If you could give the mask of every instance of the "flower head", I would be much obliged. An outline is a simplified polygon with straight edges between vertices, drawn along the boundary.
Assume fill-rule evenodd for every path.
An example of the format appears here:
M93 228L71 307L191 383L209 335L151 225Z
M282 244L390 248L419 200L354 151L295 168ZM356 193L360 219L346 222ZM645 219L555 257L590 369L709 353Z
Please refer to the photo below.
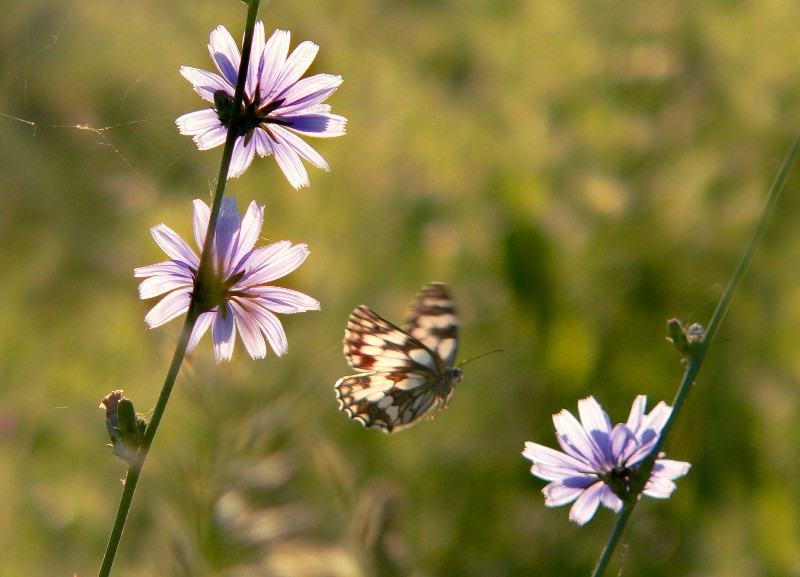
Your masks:
M263 157L272 154L291 185L297 188L309 185L308 174L300 158L324 170L329 170L327 162L299 136L332 137L345 135L346 118L331 113L329 105L323 103L342 82L341 76L322 74L301 78L316 57L318 46L310 41L303 42L288 56L290 32L277 29L266 43L263 22L256 24L245 84L240 133L237 137L229 170L229 177L238 177L248 168L256 152ZM180 134L192 135L198 149L205 150L224 144L227 135L241 55L233 38L224 26L219 26L211 32L208 48L220 75L183 65L179 72L193 84L196 92L215 107L186 114L176 120Z
M320 309L319 301L299 292L266 284L292 272L301 265L309 253L306 245L280 241L257 248L253 248L262 228L264 206L251 202L243 218L238 214L235 197L223 197L212 249L210 274L198 283L199 258L189 245L167 226L161 224L150 229L154 239L171 260L135 269L133 276L146 279L139 285L139 298L146 299L166 295L145 317L145 322L153 329L187 312L193 295L201 311L189 340L187 352L191 352L210 326L216 361L231 360L237 329L251 358L264 358L267 352L266 341L278 356L285 354L289 348L282 324L274 313L288 314ZM202 200L195 200L193 226L196 245L202 250L210 218L210 209Z
M645 414L647 398L641 394L634 401L627 423L612 427L610 419L599 403L591 396L578 402L580 422L569 411L563 410L553 416L559 443L564 453L532 442L526 442L523 456L534 462L531 471L535 476L551 482L543 489L546 507L558 507L574 502L570 512L570 519L582 526L592 519L600 504L616 512L620 512L633 479L642 463L651 454L672 411L671 407L661 401L649 414ZM691 467L690 463L657 458L642 493L653 498L667 499L676 488L674 480L687 474Z

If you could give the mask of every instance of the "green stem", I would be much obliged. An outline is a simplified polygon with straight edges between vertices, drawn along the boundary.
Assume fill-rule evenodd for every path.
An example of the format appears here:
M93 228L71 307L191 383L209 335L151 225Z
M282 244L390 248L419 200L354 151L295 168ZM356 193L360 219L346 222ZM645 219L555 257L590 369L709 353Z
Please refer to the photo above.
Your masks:
M632 501L624 504L607 543L604 548L600 558L592 574L592 577L600 577L604 572L609 562L627 522L633 511L636 501Z
M250 57L255 24L260 0L249 0L245 33L240 64L234 96L232 111L218 177L217 184L212 203L209 225L206 235L198 271L197 279L205 279L211 264L212 246L217 224L217 219L220 209L231 159L235 143L239 136L240 122L242 115L242 105L244 97L244 89Z
M191 333L198 317L190 305L190 310L187 314L179 340L163 386L135 462L131 463L127 473L123 490L114 524L108 542L98 577L109 577L131 505L137 484L148 452L156 433L184 358Z
M672 426L685 401L703 362L707 351L727 313L733 294L745 275L760 240L766 227L767 222L779 198L790 171L795 162L800 151L800 137L798 137L788 152L773 182L763 206L751 238L710 320L703 339L694 355L689 361L682 381L673 403L673 410L671 415L662 431L660 438L654 449L653 455L657 454Z
M763 234L768 220L779 198L790 171L800 152L800 137L798 137L788 152L775 178L763 205L752 236L710 320L703 339L697 350L688 363L673 404L673 409L650 456L641 468L637 487L631 487L633 494L639 495L644 487L660 450L671 430L677 417L685 402L705 358L708 349L724 319L734 292L744 277ZM594 577L600 577L603 573L637 501L635 499L625 504L612 532L611 536L592 575Z
M128 470L122 495L99 573L99 577L108 577L111 571L143 466L168 402L183 361L191 334L200 313L193 297L163 386L149 423L145 431L144 438L135 462L131 464ZM209 223L197 273L196 282L207 277L207 272L212 263L211 257L213 241L235 141L238 135L244 91L244 87L250 56L256 18L260 0L249 0L244 42L234 98L234 107L223 152Z

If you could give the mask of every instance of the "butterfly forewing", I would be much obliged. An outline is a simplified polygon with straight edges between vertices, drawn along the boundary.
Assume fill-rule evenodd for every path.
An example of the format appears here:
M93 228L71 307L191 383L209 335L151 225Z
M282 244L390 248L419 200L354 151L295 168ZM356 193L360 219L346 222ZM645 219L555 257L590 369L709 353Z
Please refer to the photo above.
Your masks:
M412 424L446 405L461 374L459 369L453 367L457 349L457 320L454 303L450 299L443 284L433 283L423 288L410 309L403 330L384 319L365 306L359 306L350 315L344 337L344 354L352 367L365 373L341 378L335 385L340 410L367 427L379 428L385 432L391 432Z
M454 303L448 293L446 285L439 283L430 283L419 292L414 302L407 312L403 327L406 331L438 354L447 367L453 367L457 353L457 331L459 322Z
M398 371L427 370L437 371L441 362L429 348L407 332L386 320L362 304L354 310L349 317L344 340L344 353L348 362L353 368L363 371Z

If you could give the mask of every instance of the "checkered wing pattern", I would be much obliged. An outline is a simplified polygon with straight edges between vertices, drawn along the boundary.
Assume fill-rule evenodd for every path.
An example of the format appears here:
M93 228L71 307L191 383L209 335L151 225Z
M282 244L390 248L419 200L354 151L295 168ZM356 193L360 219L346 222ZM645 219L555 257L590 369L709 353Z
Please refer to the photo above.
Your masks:
M411 425L427 416L433 416L448 403L455 384L461 379L461 370L453 365L457 344L457 320L453 303L449 299L443 286L437 283L425 286L412 306L406 321L407 329L401 329L363 305L356 308L349 317L344 340L344 354L351 366L362 373L344 377L334 384L340 410L368 428L375 428L390 433ZM447 323L441 322L446 315L451 319ZM419 337L409 332L416 330ZM447 355L442 358L440 350ZM432 319L424 318L430 314Z
M407 313L404 322L403 329L438 354L444 363L450 367L454 366L457 353L457 333L459 320L456 313L455 304L450 297L446 286L442 283L430 283L419 292Z

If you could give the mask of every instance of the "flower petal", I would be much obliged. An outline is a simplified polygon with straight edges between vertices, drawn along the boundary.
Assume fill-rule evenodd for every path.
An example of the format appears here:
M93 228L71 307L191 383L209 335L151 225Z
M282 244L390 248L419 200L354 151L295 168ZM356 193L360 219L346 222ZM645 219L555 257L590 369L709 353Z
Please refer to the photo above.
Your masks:
M275 112L279 115L290 115L310 108L325 101L343 82L342 77L337 75L323 74L319 74L301 79L291 86L284 94L285 103Z
M265 43L265 34L262 20L255 23L247 74L245 81L245 92L252 100L259 83L261 76L261 69L262 59Z
M631 465L636 464L629 459L636 452L639 447L638 442L633 432L624 424L619 424L614 427L610 437L610 446L611 458L615 466Z
M217 127L201 134L197 134L192 138L199 151L200 150L209 150L215 148L224 144L227 138L227 128L220 124Z
M610 437L612 429L610 418L593 396L578 401L579 414L583 428L592 440L592 443L596 451L595 456L596 462L614 466L616 463L616 459L612 449Z
M575 502L570 511L569 518L580 526L584 525L590 521L594 516L599 506L601 493L604 487L603 482L598 482L584 490Z
M241 217L236 207L236 201L235 197L224 196L222 200L218 217L216 231L214 241L214 262L221 258L222 262L223 270L219 271L223 278L227 278L230 273L230 268L231 256L235 251L238 240L241 223Z
M187 264L179 261L171 260L142 267L138 267L134 269L134 277L137 278L167 275L187 276L187 278L191 278L191 270Z
M147 278L139 285L138 290L140 299L145 300L158 296L179 288L184 288L191 289L193 286L193 277L189 274L182 276L169 274L167 275L160 275Z
M202 337L207 331L215 317L217 313L216 310L201 313L196 322L187 345L187 354L194 350Z
M268 341L270 346L278 357L288 353L288 341L282 325L279 319L272 313L260 305L257 300L250 301L240 300L239 303L252 317L258 324L261 331Z
M578 400L578 408L581 421L583 428L588 432L596 430L607 434L611 434L612 426L610 420L607 414L593 396Z
M287 314L292 314L304 312L311 310L320 310L320 303L315 299L300 292L285 288L270 286L259 286L248 289L250 293L259 297L259 304L274 313Z
M260 100L263 102L271 102L278 93L278 87L275 82L280 77L286 62L290 41L290 32L285 30L275 30L267 42L263 51L259 69Z
M235 83L230 83L225 79L214 73L199 69L187 66L180 66L180 74L192 83L194 90L205 100L214 104L214 93L221 90L233 97Z
M216 132L220 127L224 128L219 119L217 112L212 109L204 109L184 114L176 119L176 124L179 130L180 134L196 136Z
M622 500L614 494L608 486L604 485L600 492L600 500L602 505L618 514L623 506Z
M690 470L692 466L689 462L677 461L669 459L656 459L651 475L651 479L654 477L670 479L673 480L685 476Z
M237 328L248 353L253 359L262 359L266 357L267 352L266 343L260 329L259 325L253 316L245 309L241 305L235 298L230 301L231 310L233 310Z
M645 415L642 420L636 433L638 439L639 447L637 451L629 460L631 463L640 462L650 454L658 441L662 430L672 412L672 408L661 401L653 409L649 415Z
M345 129L347 121L345 117L333 114L325 113L304 114L297 116L286 116L285 119L291 122L291 125L286 128L302 135L320 138L327 138L341 136L347 133Z
M199 264L199 258L184 240L170 228L162 223L151 228L151 234L158 245L171 259L183 262L196 269Z
M677 486L672 480L665 479L652 478L648 480L642 493L649 497L659 499L668 499L677 487Z
M557 467L570 472L572 475L580 473L587 473L585 462L574 457L539 444L531 442L526 442L523 456L532 461L537 465L547 465L553 467Z
M220 25L211 32L208 48L210 54L222 76L234 87L236 84L241 58L238 47L231 35L225 27Z
M236 286L251 286L262 285L283 277L294 271L303 263L310 253L306 244L291 245L290 241L280 241L266 246L254 249L247 258L242 261L242 266L246 266L250 270L240 281Z
M587 473L571 468L566 468L550 464L537 462L531 468L531 473L538 478L549 481L557 481L568 482L572 486L588 486L598 480L598 475L594 473Z
M267 131L260 128L253 131L253 140L255 141L256 151L260 157L264 157L273 154L272 140Z
M542 491L545 497L545 507L561 507L574 501L583 493L585 489L580 487L574 487L566 486L559 482L553 482L544 487Z
M228 178L235 178L243 174L250 165L253 159L255 152L255 144L252 138L247 142L245 136L240 136L235 142L228 174Z
M212 340L216 362L227 361L231 359L234 348L236 335L234 317L230 304L227 302L222 306L225 306L225 314L216 313L212 327Z
M193 231L195 242L200 252L202 252L204 245L210 219L210 208L206 203L199 199L195 199L193 202Z
M294 188L299 189L310 185L308 174L296 150L281 137L275 130L271 132L273 142L272 145L274 157L281 170Z
M647 399L647 395L639 395L636 396L632 405L628 420L626 424L628 428L636 434L639 430L643 419L646 413Z
M151 329L162 325L188 311L191 298L191 291L189 288L176 290L168 294L151 309L145 317L145 321Z
M252 250L259 237L263 226L264 214L264 205L252 201L242 219L236 249L231 258L228 269L231 271L238 270L241 262Z
M318 152L298 136L285 128L278 126L274 126L272 132L274 137L276 131L280 133L279 141L282 140L304 159L318 168L329 171L329 165Z
M641 425L641 431L653 431L656 438L658 437L672 414L672 407L671 407L662 401L655 406L649 414L645 416ZM647 442L650 440L646 438L641 438L642 442Z
M308 69L315 59L319 49L318 45L310 41L304 41L298 45L288 58L285 63L282 70L274 82L274 93L277 98L284 97L284 91L289 87L299 80Z
M577 419L568 410L563 410L553 416L553 420L557 433L557 439L562 449L568 454L586 463L588 468L592 470L599 471L603 468L603 463L598 460L596 456L599 451L595 446Z

